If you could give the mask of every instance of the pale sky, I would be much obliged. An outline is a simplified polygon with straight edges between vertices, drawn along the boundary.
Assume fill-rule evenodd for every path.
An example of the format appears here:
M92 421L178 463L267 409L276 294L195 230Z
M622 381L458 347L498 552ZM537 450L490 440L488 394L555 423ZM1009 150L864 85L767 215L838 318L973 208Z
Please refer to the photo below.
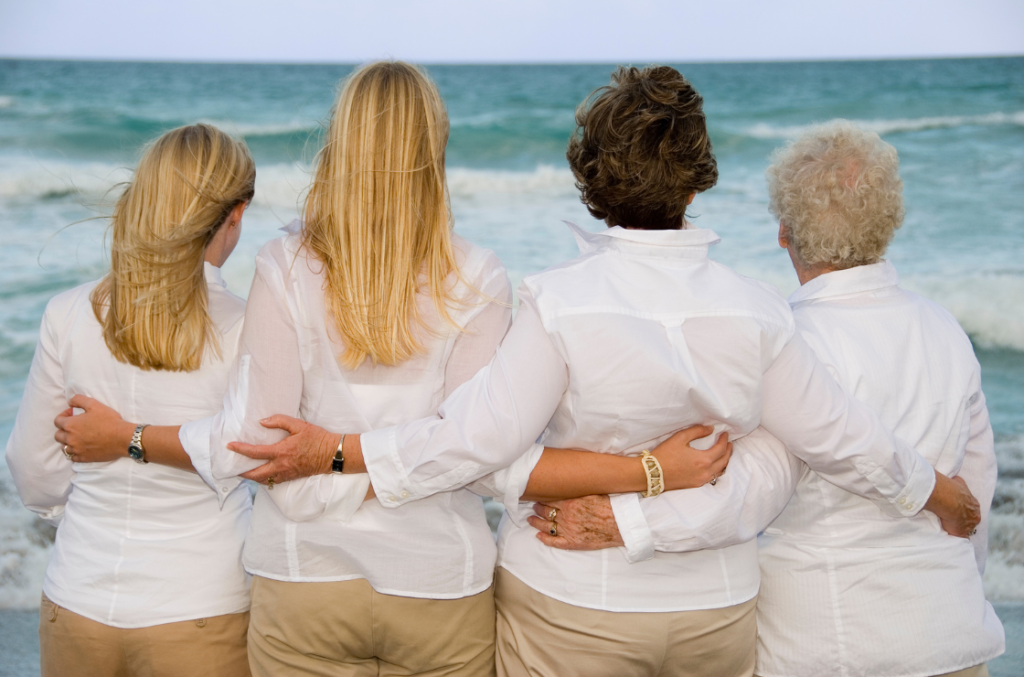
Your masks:
M0 57L249 62L357 62L388 56L428 63L619 62L669 62L1005 55L1024 55L1024 0L704 0L697 2L657 0L255 0L0 0Z

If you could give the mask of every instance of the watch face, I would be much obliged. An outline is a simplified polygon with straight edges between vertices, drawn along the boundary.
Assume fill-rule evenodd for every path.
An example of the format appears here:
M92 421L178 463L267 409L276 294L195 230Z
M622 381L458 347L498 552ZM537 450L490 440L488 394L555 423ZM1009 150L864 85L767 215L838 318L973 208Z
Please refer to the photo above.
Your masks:
M129 456L133 459L137 461L143 459L143 452L142 448L134 445L129 445L128 450Z

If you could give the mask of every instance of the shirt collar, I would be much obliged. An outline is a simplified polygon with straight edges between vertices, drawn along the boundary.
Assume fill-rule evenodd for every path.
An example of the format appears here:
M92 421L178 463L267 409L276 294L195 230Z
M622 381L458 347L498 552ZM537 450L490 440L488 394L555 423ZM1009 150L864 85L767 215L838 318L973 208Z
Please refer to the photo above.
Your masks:
M226 283L223 280L221 273L221 269L208 262L204 262L204 277L208 284L213 285L218 285L225 288L227 287Z
M802 302L819 299L860 294L897 286L899 282L898 274L894 266L886 259L877 263L853 267L853 268L825 273L811 280L796 290L788 299L791 306Z
M625 229L618 225L598 233L589 232L571 221L564 221L575 236L581 254L585 254L605 248L629 251L633 253L667 257L701 258L706 256L710 245L720 242L719 236L711 230L694 228L687 222L682 230L653 230Z

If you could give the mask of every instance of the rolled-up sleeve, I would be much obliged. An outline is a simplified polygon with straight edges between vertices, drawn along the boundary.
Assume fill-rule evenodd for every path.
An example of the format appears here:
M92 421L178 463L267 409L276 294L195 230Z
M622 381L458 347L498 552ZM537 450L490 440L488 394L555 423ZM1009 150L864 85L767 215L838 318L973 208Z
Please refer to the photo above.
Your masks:
M56 525L62 518L74 475L73 464L62 454L61 445L54 440L54 418L68 406L63 371L49 314L49 305L41 323L39 338L12 433L6 446L6 461L21 499L25 506L51 524Z
M862 403L849 396L818 360L810 347L797 335L788 342L763 376L761 425L779 439L789 450L811 468L839 487L877 502L881 499L888 512L906 516L916 515L923 508L935 487L935 471L922 456L888 431L875 413Z
M362 451L370 478L378 498L386 507L394 507L440 492L453 490L511 465L534 446L556 408L568 384L568 368L545 329L528 287L520 289L520 307L513 325L490 363L457 389L441 406L438 416L361 435Z
M735 441L733 454L726 473L720 477L715 485L668 492L652 498L641 498L635 493L613 496L611 501L615 519L624 543L627 559L632 562L651 558L655 552L683 552L726 547L753 539L781 513L791 497L804 465L786 450L781 442L761 427Z

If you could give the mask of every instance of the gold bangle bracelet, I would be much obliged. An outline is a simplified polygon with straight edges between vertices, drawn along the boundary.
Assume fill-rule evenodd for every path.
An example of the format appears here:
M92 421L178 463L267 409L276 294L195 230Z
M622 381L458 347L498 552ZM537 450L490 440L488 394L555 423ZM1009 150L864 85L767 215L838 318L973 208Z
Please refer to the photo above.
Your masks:
M643 450L641 456L647 481L647 490L641 493L641 497L653 497L662 493L665 487L662 469L658 460L647 450Z

